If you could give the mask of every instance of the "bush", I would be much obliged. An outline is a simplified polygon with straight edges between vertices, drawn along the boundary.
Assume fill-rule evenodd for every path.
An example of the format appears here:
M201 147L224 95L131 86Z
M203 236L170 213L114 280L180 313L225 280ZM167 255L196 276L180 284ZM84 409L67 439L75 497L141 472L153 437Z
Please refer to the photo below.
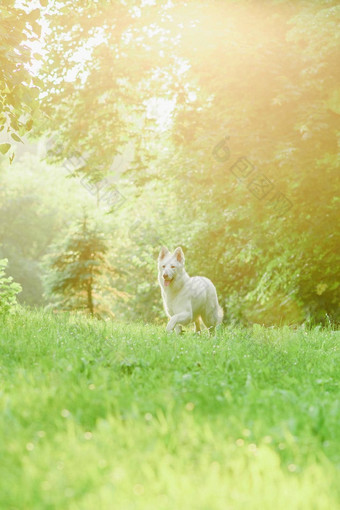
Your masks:
M22 288L18 283L13 282L13 277L5 277L5 270L7 266L8 260L6 259L0 259L0 315L12 312L17 304L16 295L21 292Z

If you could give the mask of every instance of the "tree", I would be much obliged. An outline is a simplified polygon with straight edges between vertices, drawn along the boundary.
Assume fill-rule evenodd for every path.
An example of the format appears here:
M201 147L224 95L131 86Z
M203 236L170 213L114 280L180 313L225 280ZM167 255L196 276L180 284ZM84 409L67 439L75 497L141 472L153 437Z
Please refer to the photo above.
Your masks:
M103 282L105 277L112 271L106 257L108 249L107 243L102 233L98 231L95 227L91 225L85 214L83 219L75 224L73 229L63 242L54 247L54 252L49 256L47 261L50 272L47 279L48 295L53 295L57 299L56 306L61 309L86 311L92 315L100 316L102 312L108 312L103 307L103 291L109 289Z
M190 247L195 269L213 278L235 318L247 321L300 321L310 317L325 321L326 313L338 318L339 284L339 237L336 233L340 202L334 196L339 186L337 132L339 109L339 55L337 34L338 2L331 0L286 2L249 0L242 2L172 2L163 7L144 7L146 2L124 2L123 23L119 24L120 3L85 6L80 2L72 20L70 3L54 19L50 42L50 64L45 67L46 99L42 107L60 129L61 158L77 148L89 158L79 171L91 174L95 180L108 170L110 158L127 136L139 135L136 166L129 172L138 187L152 180L161 182L168 194L162 203L166 206L172 196L179 211L174 229L183 233L179 243ZM152 131L147 119L147 101L153 98L174 101L168 133ZM103 39L86 62L78 79L69 82L65 76L76 67L70 56L99 32ZM230 138L230 158L217 158L214 149L227 134ZM266 199L257 195L254 187L259 177L268 181L270 193ZM234 165L241 157L249 161L251 172L238 175ZM294 206L280 215L277 209L278 197L285 197ZM156 141L159 145L157 159L152 161L150 151ZM142 240L132 248L142 254L147 244Z
M51 30L47 37L48 58L44 61L41 76L44 86L44 97L40 104L45 119L37 132L45 131L56 134L50 150L51 157L55 163L75 154L83 156L78 173L88 174L94 181L99 180L108 173L114 158L128 142L134 139L136 147L135 168L146 170L150 155L144 150L151 119L146 119L147 106L146 101L156 93L155 73L165 64L162 55L166 50L171 38L163 25L147 33L156 17L165 23L170 4L155 8L142 1L87 2L66 0L61 9L59 3L51 5L49 20ZM180 63L175 59L166 63L164 85L179 72ZM149 44L151 38L153 45Z
M32 129L34 116L38 107L38 98L41 82L39 78L33 76L29 70L29 66L32 62L33 52L30 44L41 36L41 27L39 23L40 13L39 7L33 10L29 8L24 9L17 6L15 0L2 0L0 10L0 34L1 38L0 55L1 68L0 85L0 131L5 130L10 137L10 141L0 144L0 153L5 154L10 150L12 141L22 142L21 137ZM10 161L15 157L11 154ZM35 58L40 58L36 52Z

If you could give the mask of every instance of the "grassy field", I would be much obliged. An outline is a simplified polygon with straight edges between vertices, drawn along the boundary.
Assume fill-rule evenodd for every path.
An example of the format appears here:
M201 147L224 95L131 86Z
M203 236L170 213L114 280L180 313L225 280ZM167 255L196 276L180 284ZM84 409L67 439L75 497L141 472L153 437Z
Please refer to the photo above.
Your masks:
M140 325L122 325L47 314L24 312L0 322L1 384L0 467L0 508L8 510L20 509L215 510L244 509L307 510L340 508L340 476L339 333L331 330L278 328L224 329L216 339L188 333L180 337L166 336L162 328Z

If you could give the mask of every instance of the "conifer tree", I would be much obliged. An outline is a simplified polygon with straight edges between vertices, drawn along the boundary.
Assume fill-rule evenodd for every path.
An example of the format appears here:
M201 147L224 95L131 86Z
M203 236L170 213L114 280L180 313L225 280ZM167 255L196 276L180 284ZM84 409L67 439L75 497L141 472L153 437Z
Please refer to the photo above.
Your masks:
M92 225L85 214L83 219L77 222L71 232L62 243L55 247L54 253L49 256L48 265L51 271L47 283L48 293L53 295L56 300L56 306L65 310L84 310L93 315L100 316L101 306L101 300L105 277L112 271L106 257L108 246L103 234L96 229L94 225Z

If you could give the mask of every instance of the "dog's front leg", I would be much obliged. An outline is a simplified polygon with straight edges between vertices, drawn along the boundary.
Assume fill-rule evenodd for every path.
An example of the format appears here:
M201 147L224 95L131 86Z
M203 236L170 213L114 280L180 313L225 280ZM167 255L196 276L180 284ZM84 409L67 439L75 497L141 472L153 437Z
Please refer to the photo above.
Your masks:
M190 311L185 311L172 316L166 328L166 331L169 332L173 331L176 327L178 325L185 325L191 322L192 322L192 312Z

